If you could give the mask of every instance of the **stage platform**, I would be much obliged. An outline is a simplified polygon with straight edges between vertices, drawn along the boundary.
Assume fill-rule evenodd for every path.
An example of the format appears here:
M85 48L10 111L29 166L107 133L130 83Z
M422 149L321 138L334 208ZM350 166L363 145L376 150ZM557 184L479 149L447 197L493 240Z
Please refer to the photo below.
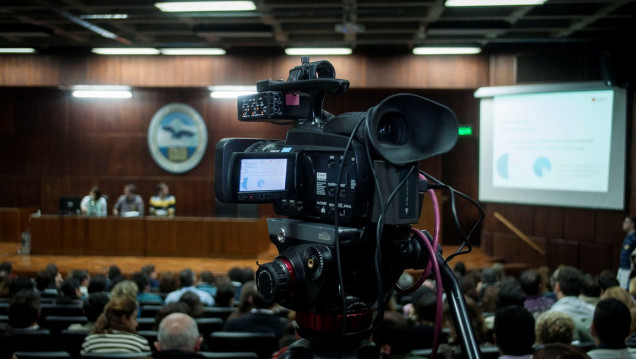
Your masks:
M59 268L60 272L64 275L75 269L86 269L92 274L106 274L110 265L115 264L120 267L123 273L128 276L147 264L154 264L158 272L172 271L177 272L187 267L197 272L205 270L211 271L216 275L226 274L229 269L235 266L257 269L257 263L263 263L273 260L277 254L276 249L272 244L269 249L255 256L247 256L242 258L202 257L170 257L148 256L98 256L94 255L86 256L56 255L28 255L19 253L20 247L19 243L12 243L0 242L0 261L7 261L12 263L14 273L20 275L34 276L49 263L55 263ZM464 262L469 271L491 266L497 260L489 256L478 248L474 248L471 253L453 258L450 264L451 268L458 260ZM457 246L443 246L443 252L445 257L456 250ZM518 271L524 265L504 264L510 271Z

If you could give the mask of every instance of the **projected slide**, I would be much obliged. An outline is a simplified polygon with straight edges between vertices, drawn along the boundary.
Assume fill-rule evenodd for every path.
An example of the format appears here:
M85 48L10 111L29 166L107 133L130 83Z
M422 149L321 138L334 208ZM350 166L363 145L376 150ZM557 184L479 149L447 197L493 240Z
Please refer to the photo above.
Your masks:
M242 159L240 170L240 192L273 191L285 190L287 163L287 159L279 159L268 158L264 159Z
M613 95L611 90L597 90L568 93L532 94L498 96L493 99L493 152L492 183L493 187L528 189L561 190L588 192L608 192L611 142Z

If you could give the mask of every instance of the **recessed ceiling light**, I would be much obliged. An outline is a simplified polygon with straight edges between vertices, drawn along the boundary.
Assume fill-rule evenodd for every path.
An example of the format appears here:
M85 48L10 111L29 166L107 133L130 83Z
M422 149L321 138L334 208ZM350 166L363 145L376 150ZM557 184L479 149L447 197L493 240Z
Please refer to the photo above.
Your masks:
M413 49L413 54L418 55L452 55L473 54L477 54L481 52L481 49L478 47L417 47Z
M352 49L348 48L287 48L284 52L288 55L296 56L301 55L349 55L352 53Z
M223 55L227 52L223 49L217 48L167 48L160 50L161 54L166 55Z
M91 52L102 55L157 55L161 52L154 48L94 48Z
M445 6L449 7L464 6L510 6L533 5L541 5L548 0L446 0Z
M248 11L255 10L256 7L253 1L188 1L186 2L159 2L155 3L156 7L165 12L186 12L209 11Z
M14 53L12 54L19 53L34 53L36 52L34 48L0 48L0 53Z

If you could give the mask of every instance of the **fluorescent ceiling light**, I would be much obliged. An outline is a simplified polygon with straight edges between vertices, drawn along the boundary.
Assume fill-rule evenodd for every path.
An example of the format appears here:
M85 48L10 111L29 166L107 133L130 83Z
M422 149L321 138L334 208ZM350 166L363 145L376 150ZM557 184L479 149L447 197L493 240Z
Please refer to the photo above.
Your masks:
M239 96L252 94L257 93L256 86L252 85L252 86L225 85L224 85L219 86L210 86L209 89L211 90L210 97L220 99L233 99Z
M80 19L91 20L113 20L126 19L128 18L128 14L87 14L85 15L80 15L79 17Z
M159 50L152 48L93 48L91 52L102 55L156 55L160 53Z
M284 52L288 55L296 56L301 55L349 55L352 53L352 49L348 48L287 48Z
M0 48L0 53L14 53L12 54L19 53L34 53L36 52L34 48Z
M131 98L132 96L131 88L128 86L106 85L78 85L70 87L73 90L72 95L73 97L84 98Z
M223 55L227 52L223 49L217 48L170 48L166 49L161 49L161 54L166 55Z
M481 52L481 49L478 47L417 47L413 49L413 54L418 55L450 55L473 54L477 54Z
M541 5L548 0L446 0L445 6L449 7L462 6L509 6L532 5Z
M186 2L159 2L155 3L156 7L165 12L186 12L209 11L248 11L255 10L256 7L253 1L188 1Z

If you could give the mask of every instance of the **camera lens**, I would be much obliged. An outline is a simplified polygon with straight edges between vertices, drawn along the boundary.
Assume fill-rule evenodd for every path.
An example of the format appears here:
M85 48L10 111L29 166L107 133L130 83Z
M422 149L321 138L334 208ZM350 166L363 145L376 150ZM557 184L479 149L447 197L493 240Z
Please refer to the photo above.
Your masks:
M396 113L388 113L383 115L378 123L377 130L377 137L379 142L400 146L406 144L408 141L407 127L403 117Z

